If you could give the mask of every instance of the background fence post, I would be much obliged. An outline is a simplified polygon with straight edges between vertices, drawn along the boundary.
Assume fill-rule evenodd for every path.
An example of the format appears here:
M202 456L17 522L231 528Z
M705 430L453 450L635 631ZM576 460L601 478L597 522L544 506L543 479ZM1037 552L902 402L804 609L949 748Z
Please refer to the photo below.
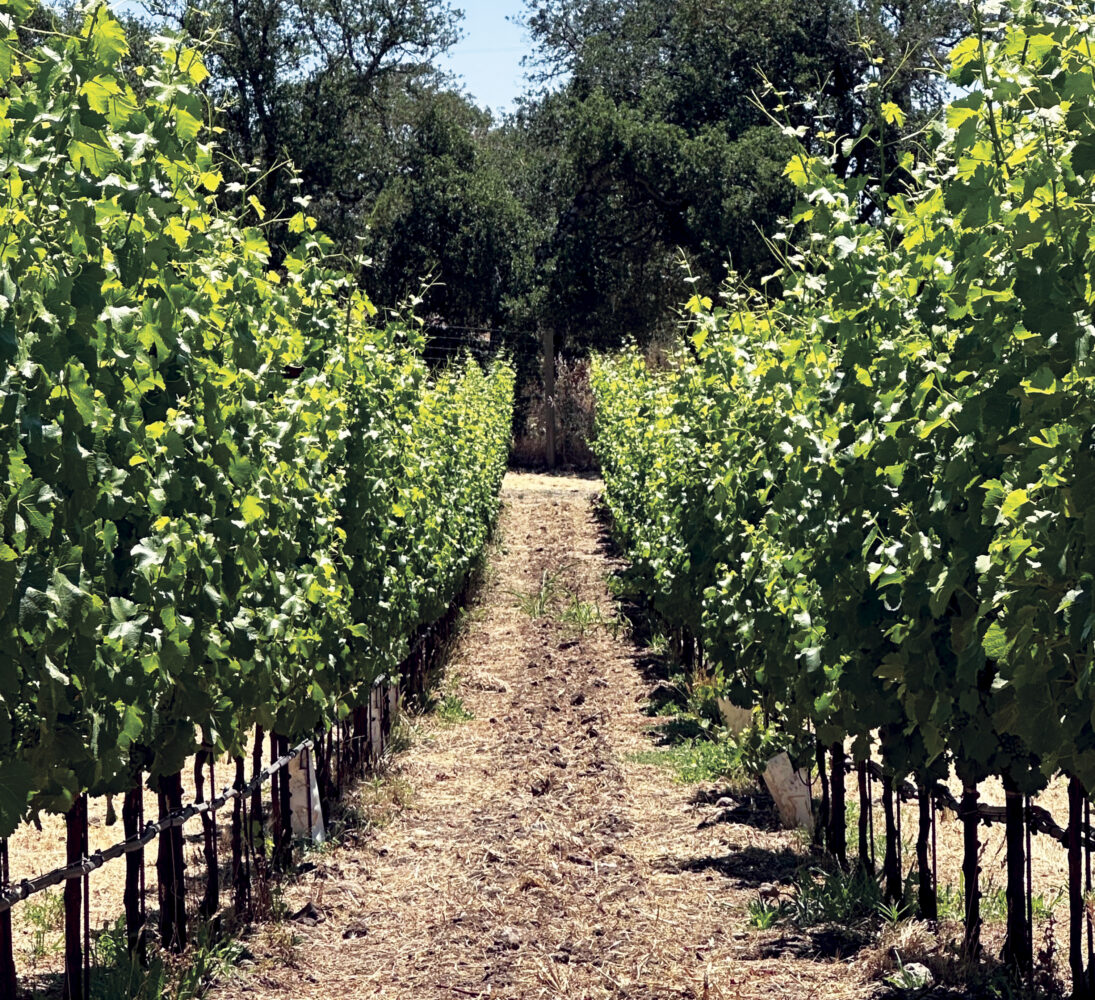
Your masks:
M543 356L544 420L546 437L545 444L545 456L548 468L553 470L556 466L556 413L555 400L556 384L555 375L556 369L554 331L549 327L544 329L542 336Z

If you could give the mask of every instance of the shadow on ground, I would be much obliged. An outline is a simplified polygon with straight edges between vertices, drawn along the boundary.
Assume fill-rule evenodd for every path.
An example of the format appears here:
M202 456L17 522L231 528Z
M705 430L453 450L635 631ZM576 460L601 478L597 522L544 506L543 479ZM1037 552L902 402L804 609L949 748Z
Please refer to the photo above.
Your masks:
M749 846L720 857L713 856L693 858L666 858L656 866L667 872L711 873L720 875L729 880L738 888L754 888L773 883L790 884L802 866L802 857L786 847L778 851Z

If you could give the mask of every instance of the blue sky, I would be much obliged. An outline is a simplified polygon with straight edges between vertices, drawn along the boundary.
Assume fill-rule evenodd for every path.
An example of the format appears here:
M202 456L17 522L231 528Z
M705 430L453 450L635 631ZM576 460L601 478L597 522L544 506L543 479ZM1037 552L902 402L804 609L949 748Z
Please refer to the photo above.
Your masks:
M457 76L461 85L480 106L488 107L498 114L511 110L515 100L525 89L521 58L529 50L529 40L523 27L508 20L521 18L523 6L522 0L457 0L453 5L464 10L461 41L439 61L441 68ZM112 6L117 10L144 13L139 0L112 0Z
M523 10L521 0L464 0L454 5L463 8L465 15L462 25L463 38L441 61L441 68L458 75L464 88L479 105L489 107L498 114L512 109L514 100L524 90L523 71L520 65L521 58L529 49L525 28L507 21L507 17L518 18Z

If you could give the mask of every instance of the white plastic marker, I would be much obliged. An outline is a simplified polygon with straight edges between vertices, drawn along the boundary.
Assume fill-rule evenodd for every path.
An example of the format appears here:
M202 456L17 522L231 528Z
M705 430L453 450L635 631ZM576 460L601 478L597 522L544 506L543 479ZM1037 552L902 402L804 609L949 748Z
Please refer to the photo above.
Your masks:
M787 753L783 752L771 759L768 763L763 776L766 785L775 801L781 822L786 829L804 827L812 834L814 827L814 821L809 783L801 771L796 772Z
M289 767L290 795L290 803L293 832L295 836L309 839L316 844L324 843L326 837L317 780L313 763L313 756L310 749L305 749Z

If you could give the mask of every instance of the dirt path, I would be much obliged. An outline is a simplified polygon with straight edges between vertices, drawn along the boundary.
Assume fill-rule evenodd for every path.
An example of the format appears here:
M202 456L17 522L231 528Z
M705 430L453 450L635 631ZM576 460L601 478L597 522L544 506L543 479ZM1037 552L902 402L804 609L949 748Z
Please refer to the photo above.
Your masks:
M401 761L395 780L410 788L405 807L356 846L315 855L317 867L286 892L290 913L312 902L319 916L268 927L249 943L254 958L213 997L356 998L666 998L855 997L867 993L841 961L798 960L746 928L746 908L760 883L791 875L799 861L792 837L766 826L728 823L715 788L675 785L671 771L632 760L650 745L651 720L641 713L648 689L636 666L636 651L622 634L595 623L580 631L595 606L612 616L605 578L611 567L593 509L599 481L513 474L506 480L501 540L478 607L450 669L453 710L461 703L474 718L457 724L436 723ZM555 614L534 619L541 596L554 596Z

